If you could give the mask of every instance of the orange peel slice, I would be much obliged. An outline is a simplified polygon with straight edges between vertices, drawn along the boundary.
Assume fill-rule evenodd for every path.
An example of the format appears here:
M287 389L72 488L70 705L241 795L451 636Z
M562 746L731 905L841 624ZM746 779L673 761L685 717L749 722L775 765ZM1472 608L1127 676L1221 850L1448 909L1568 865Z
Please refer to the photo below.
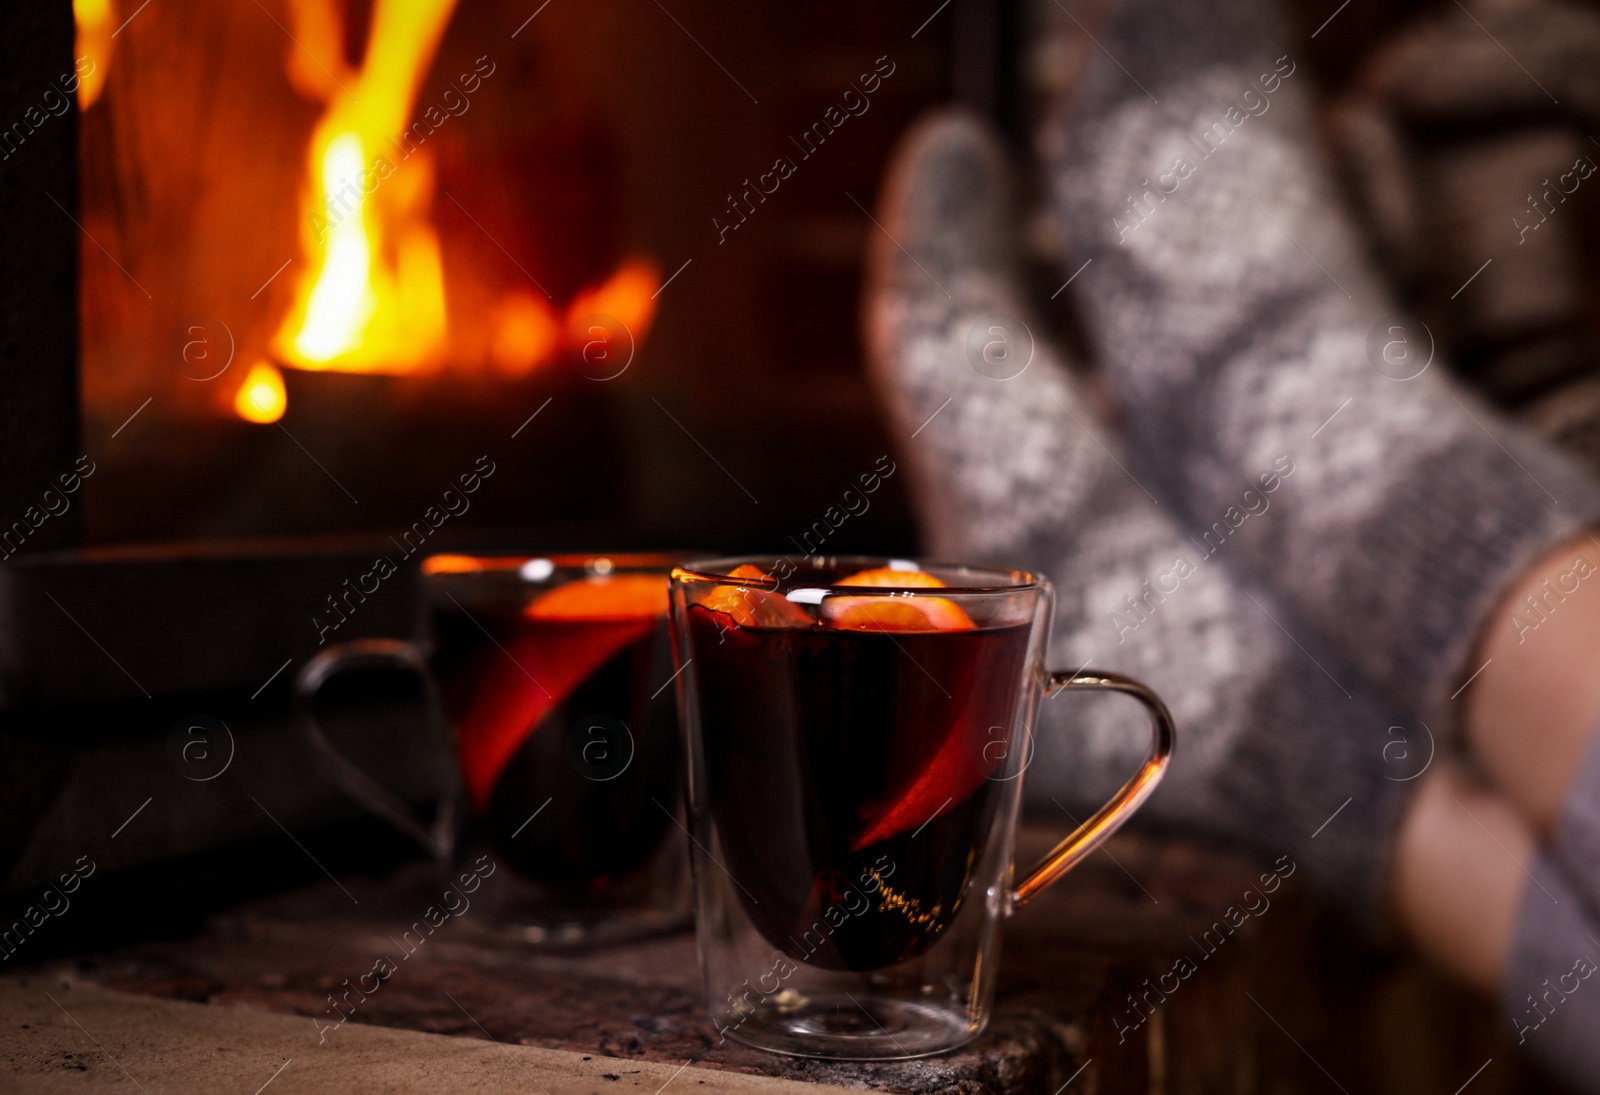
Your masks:
M825 612L832 627L848 630L895 632L959 631L972 630L976 627L966 612L953 601L946 598L922 596L899 598L892 596L869 597L831 597L825 603ZM884 567L861 571L836 582L835 586L862 586L896 589L921 589L946 588L946 583L928 572L900 570Z
M421 570L424 575L475 573L493 570L512 570L525 561L523 556L477 556L445 553L429 556L422 561Z
M638 614L625 617L599 618L550 618L549 625L524 625L521 634L507 640L504 659L492 650L469 698L455 718L463 783L473 809L484 810L498 778L525 741L589 677L633 643L645 640L659 624L653 616Z
M946 584L939 578L924 571L901 570L888 567L879 567L858 572L836 582L835 586L863 586L899 589L922 588L945 588Z
M530 619L572 619L593 620L632 619L666 614L669 606L668 580L664 574L623 574L590 577L566 583L547 592L528 605L523 614Z
M809 626L812 622L810 615L783 595L772 591L732 585L719 585L699 602L705 608L731 616L740 626L757 627ZM763 581L770 580L769 576L752 564L742 564L729 572L728 578Z

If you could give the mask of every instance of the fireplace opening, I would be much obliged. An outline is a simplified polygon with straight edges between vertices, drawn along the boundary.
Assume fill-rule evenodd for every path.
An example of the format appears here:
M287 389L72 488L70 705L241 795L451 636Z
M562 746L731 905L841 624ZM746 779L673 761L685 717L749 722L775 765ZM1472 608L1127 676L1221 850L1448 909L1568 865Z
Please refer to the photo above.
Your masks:
M538 7L508 0L273 0L241 5L79 0L77 16L82 442L98 469L84 484L83 528L88 545L394 532L483 455L506 470L443 535L455 544L515 542L533 534L564 546L677 542L731 548L782 543L810 526L848 483L892 452L860 372L855 313L859 256L889 137L950 84L944 39L906 40L901 11L815 13L751 12L732 20L710 4L668 13L615 2ZM914 545L900 483L829 547Z

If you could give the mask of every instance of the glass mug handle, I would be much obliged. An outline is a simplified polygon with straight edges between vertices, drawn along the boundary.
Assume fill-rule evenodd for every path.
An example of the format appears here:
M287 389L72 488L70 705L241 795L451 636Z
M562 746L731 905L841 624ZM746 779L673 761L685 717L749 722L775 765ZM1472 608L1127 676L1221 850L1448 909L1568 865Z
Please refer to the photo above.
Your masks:
M1011 895L1012 907L1021 906L1071 870L1115 832L1152 793L1162 777L1174 747L1175 728L1170 713L1157 694L1137 680L1114 673L1087 669L1076 672L1051 672L1044 694L1047 699L1067 690L1116 691L1136 698L1146 709L1151 722L1152 738L1150 752L1138 772L1101 808L1027 872Z
M440 711L434 680L419 649L411 643L389 639L362 639L328 648L308 661L295 676L291 718L310 746L319 770L348 797L416 840L436 861L447 862L453 854L457 828L455 796L447 789L434 818L430 822L418 810L344 756L327 737L314 711L314 700L326 681L349 669L391 668L411 671L421 678L433 717Z

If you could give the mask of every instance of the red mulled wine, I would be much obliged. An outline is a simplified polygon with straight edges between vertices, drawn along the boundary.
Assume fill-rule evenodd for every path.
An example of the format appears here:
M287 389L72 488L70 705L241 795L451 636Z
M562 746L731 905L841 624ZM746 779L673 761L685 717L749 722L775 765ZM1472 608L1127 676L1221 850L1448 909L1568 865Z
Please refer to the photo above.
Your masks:
M880 614L885 628L832 626L827 621L765 627L698 604L687 609L707 769L705 796L745 912L767 941L793 958L829 969L872 970L922 955L954 919L968 892L1006 787L992 778L1006 754L1016 717L1030 634L1030 625L908 630L887 627L892 604L882 599L845 610Z
M664 614L539 616L518 605L495 611L476 606L470 615L447 605L434 616L435 668L453 724L467 802L486 828L498 854L531 879L600 894L650 860L671 827L680 749L672 690L660 688L673 671Z

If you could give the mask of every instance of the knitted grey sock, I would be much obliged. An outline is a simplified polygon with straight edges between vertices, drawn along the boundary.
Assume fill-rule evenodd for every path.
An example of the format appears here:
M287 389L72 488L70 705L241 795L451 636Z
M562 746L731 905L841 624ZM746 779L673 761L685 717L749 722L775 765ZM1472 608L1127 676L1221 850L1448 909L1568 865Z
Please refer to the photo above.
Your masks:
M1552 545L1600 518L1600 489L1556 452L1511 427L1446 377L1421 326L1394 312L1334 194L1315 139L1305 41L1286 41L1274 5L1263 0L1115 0L1103 22L1075 3L1081 27L1096 39L1087 73L1044 132L1057 205L1079 263L1093 261L1072 283L1128 422L1132 471L1181 502L1184 531L1224 540L1386 694L1440 730L1449 725L1450 699L1479 665L1468 664L1482 621L1514 577ZM1285 453L1298 470L1273 500L1273 516L1232 528L1244 492Z
M1593 976L1600 968L1600 923L1565 874L1542 855L1532 869L1532 880L1524 892L1500 996L1500 1009L1512 1024L1512 1040L1581 1091L1600 1092L1600 993L1600 977Z
M1026 316L1015 270L1006 166L999 145L970 117L944 114L921 124L908 136L892 164L868 261L865 322L872 374L900 436L927 549L933 556L1023 566L1049 574L1059 591L1049 657L1056 668L1091 664L1136 675L1162 693L1180 725L1176 758L1142 818L1247 844L1275 857L1286 854L1365 917L1379 912L1393 832L1414 776L1428 758L1417 726L1408 763L1390 731L1394 723L1350 671L1261 586L1242 584L1220 552L1208 553L1179 533L1126 470L1119 443L1094 416L1038 324ZM1136 769L1146 744L1137 710L1125 700L1069 694L1044 703L1026 787L1030 803L1083 818ZM1271 522L1276 494L1258 485L1256 520Z

